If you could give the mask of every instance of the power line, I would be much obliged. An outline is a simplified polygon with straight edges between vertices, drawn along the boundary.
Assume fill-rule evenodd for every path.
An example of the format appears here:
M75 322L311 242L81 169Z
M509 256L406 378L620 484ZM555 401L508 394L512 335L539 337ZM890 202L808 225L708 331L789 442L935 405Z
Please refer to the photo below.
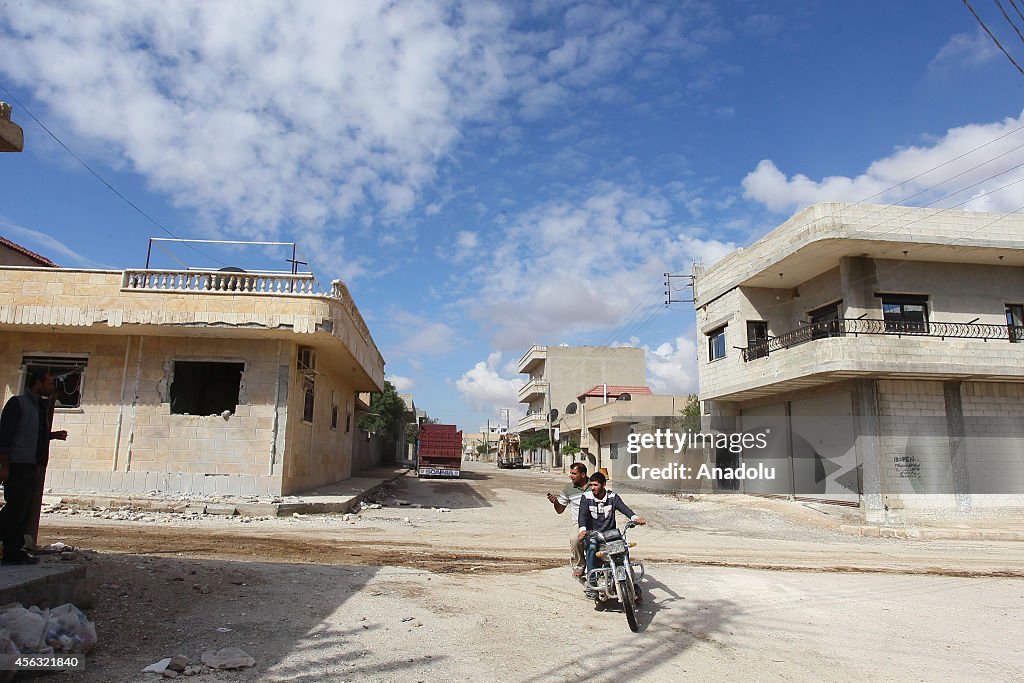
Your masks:
M962 0L963 4L965 5L994 43L1004 54L1007 58L1017 69L1024 76L1024 68L1021 67L1006 50L971 6L967 0Z
M1024 35L1022 35L1020 30L1012 19L1008 14L1000 1L1001 0L994 0L1006 20L1013 28L1023 43L1024 41Z
M1024 20L1024 15L1021 11L1016 4L1015 0L1009 0L1010 3L1013 7L1017 14L1021 19L1023 22Z
M179 239L178 236L158 222L118 190L109 182L97 172L57 136L27 107L4 85L0 82L0 87L11 99L22 110L56 142L91 174L113 193L153 225L172 237ZM226 266L227 264L205 253L199 249L186 243L187 246L201 255L222 265Z

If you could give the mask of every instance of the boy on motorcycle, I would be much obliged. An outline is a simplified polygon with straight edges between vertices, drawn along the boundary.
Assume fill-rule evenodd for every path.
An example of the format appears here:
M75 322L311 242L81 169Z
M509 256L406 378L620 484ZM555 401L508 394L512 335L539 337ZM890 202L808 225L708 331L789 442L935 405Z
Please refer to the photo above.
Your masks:
M616 529L615 511L621 512L637 525L646 525L646 520L636 515L615 492L606 489L607 479L603 473L595 472L590 478L591 490L585 493L580 502L578 538L585 543L586 569L586 576L591 577L590 573L595 567L595 557L599 542L598 533ZM588 582L585 592L590 598L593 586Z

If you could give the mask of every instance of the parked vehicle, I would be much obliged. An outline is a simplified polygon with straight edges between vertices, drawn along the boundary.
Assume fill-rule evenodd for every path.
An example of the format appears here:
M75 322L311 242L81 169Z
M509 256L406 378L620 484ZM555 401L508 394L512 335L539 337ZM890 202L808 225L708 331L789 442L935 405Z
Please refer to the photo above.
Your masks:
M459 477L461 473L462 451L462 432L457 430L457 425L429 424L421 424L417 445L418 465L417 469L419 477Z
M600 541L597 549L596 560L597 564L587 577L597 602L616 600L621 604L631 631L636 632L639 627L636 615L636 605L640 600L641 593L638 583L644 575L643 563L630 561L629 550L636 543L627 543L625 531L636 526L635 522L629 521L622 530L614 529L603 532L596 532Z
M497 464L498 468L524 468L524 460L520 445L520 438L518 433L505 433L498 436L498 445Z

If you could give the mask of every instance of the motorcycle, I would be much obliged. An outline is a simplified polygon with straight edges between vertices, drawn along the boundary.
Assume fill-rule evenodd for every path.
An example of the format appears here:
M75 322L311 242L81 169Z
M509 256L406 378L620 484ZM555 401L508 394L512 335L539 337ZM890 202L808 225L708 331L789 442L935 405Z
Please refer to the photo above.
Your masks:
M637 544L627 543L625 531L638 526L630 520L623 530L614 529L604 532L594 532L599 539L595 559L601 565L595 567L586 578L593 593L595 601L601 603L614 599L621 603L631 631L636 632L639 628L636 615L636 603L640 601L641 592L638 583L644 576L643 563L630 561L628 549Z

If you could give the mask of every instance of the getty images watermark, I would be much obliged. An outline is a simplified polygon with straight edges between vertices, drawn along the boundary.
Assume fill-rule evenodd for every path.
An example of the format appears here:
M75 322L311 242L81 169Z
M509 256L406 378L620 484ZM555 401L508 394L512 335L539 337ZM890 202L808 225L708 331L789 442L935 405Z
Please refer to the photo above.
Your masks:
M677 456L686 449L724 449L737 456L745 451L766 448L769 429L759 433L724 433L678 432L659 428L652 432L628 434L626 451L634 456L645 450L673 451ZM775 480L775 468L759 462L756 466L739 464L732 466L713 466L705 463L696 468L676 462L659 467L644 467L638 463L628 466L627 475L634 480L737 480Z

